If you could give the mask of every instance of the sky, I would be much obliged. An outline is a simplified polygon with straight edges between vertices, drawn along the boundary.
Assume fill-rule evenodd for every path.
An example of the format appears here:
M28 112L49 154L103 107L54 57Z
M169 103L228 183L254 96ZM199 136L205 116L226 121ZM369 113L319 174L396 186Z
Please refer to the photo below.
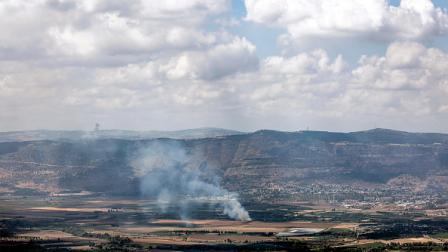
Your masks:
M448 132L448 0L204 0L0 0L0 131L43 129L92 130L96 122L104 129L155 130L173 130L204 127L217 127L248 131L267 129L291 131L302 130L354 131L381 128L420 132Z

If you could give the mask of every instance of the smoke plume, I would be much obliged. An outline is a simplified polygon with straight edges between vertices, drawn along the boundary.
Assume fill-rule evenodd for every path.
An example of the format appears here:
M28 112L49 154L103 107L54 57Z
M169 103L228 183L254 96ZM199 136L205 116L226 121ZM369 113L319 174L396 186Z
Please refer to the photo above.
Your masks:
M140 189L143 195L157 197L157 201L159 206L162 211L166 210L168 206L176 206L179 211L180 218L187 218L187 214L191 200L206 200L212 204L216 204L222 208L224 213L233 219L245 221L250 221L251 219L248 213L240 203L236 194L228 191L220 187L216 176L210 176L210 172L203 158L194 155L188 154L185 150L178 142L172 141L156 141L141 150L135 160L133 165L136 173L141 179Z

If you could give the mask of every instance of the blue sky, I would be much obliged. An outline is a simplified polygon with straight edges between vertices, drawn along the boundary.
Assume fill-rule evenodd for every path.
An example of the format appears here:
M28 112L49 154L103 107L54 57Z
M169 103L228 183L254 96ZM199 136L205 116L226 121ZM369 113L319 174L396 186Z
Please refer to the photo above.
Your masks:
M262 57L264 57L281 54L281 50L277 44L277 37L286 32L285 28L270 26L266 26L244 21L244 18L247 14L244 0L232 0L231 5L232 7L228 15L237 19L242 20L241 25L230 30L234 33L246 37L257 46L258 54ZM348 51L347 46L347 41L334 41L330 44L322 43L318 45L327 49L332 56L342 53L351 64L356 63L356 62L362 54L383 54L387 48L387 44L365 41L348 41L352 45ZM448 51L448 36L443 36L441 37L433 38L423 41L427 46L434 46ZM437 6L443 8L448 8L448 0L434 0L433 3ZM401 0L390 0L389 3L394 6L399 6ZM303 50L308 50L311 48L307 48Z

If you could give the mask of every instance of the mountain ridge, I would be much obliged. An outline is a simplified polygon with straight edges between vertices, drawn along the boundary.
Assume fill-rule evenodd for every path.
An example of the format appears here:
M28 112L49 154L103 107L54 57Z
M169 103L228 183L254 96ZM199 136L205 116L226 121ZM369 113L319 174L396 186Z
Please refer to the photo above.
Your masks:
M201 128L190 129L171 131L162 131L152 130L144 131L124 130L112 129L91 131L73 130L40 130L18 131L12 131L0 132L0 142L28 141L49 140L67 140L92 139L124 139L135 140L159 138L190 139L195 138L214 137L239 134L244 134L245 132L220 128L208 127Z
M152 139L106 139L88 138L81 141L49 140L9 142L0 143L0 190L13 193L30 192L48 193L62 191L87 191L110 194L138 195L140 177L136 174L133 162L136 154L160 144L180 147L190 156L195 157L188 165L208 168L207 172L214 175L227 189L244 195L248 192L261 195L266 188L300 188L306 185L313 184L354 186L358 185L382 187L386 185L401 185L402 178L410 177L414 181L418 181L427 186L418 186L414 188L436 188L442 192L448 192L448 134L414 133L391 131L370 131L345 133L316 131L285 132L264 130L251 133L204 138L184 139L156 138Z

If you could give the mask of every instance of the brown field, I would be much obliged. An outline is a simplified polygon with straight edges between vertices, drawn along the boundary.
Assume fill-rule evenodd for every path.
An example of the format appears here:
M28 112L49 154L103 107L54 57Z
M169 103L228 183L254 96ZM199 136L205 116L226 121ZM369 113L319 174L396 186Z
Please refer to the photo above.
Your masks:
M338 224L332 227L332 228L341 229L353 229L358 227L359 225L359 223L341 223L339 224Z
M73 250L80 250L84 251L93 249L93 247L87 244L102 244L106 242L105 240L89 237L82 237L58 230L37 230L33 231L27 231L20 233L15 237L10 240L17 241L27 241L32 240L37 241L44 245L49 244L56 244L60 243L62 246L59 248L65 248Z
M271 237L256 236L250 235L220 235L216 233L210 233L208 234L196 234L185 236L166 236L148 237L144 237L132 238L133 241L142 244L172 244L181 245L204 244L223 244L229 241L229 239L233 243L250 243L271 241L275 241L275 238Z
M33 207L28 209L31 209L29 210L48 211L52 211L71 212L107 212L108 208L76 208L70 207L72 208L50 207Z
M154 224L159 224L162 226L141 226L133 225L126 227L118 227L96 228L88 231L94 233L102 233L106 232L121 235L129 234L136 235L151 233L166 232L184 232L188 231L199 232L223 232L240 234L247 233L259 233L259 234L283 232L293 228L320 228L325 229L339 226L344 227L353 227L357 224L349 223L341 224L333 223L290 222L264 222L256 221L248 222L217 220L192 220L188 221L176 220L158 220L149 223ZM187 224L194 225L196 227L188 227ZM176 224L180 226L171 225ZM163 226L164 224L168 226Z
M164 220L157 220L150 223L159 224L192 224L200 226L203 229L217 228L221 230L229 231L256 232L277 232L292 228L329 228L334 227L338 224L334 223L323 223L291 221L292 222L268 222L254 221L246 222L227 220L191 220L187 221L181 220L166 219ZM352 224L346 224L349 225L354 225Z
M378 243L389 244L394 243L403 244L424 243L432 242L433 243L442 244L448 240L446 239L439 239L428 237L417 237L415 238L404 238L388 240L379 240L375 239L369 240L364 239L356 241L346 245L356 245L367 244Z
M18 236L21 237L27 238L34 237L45 240L58 239L86 239L84 238L75 236L69 233L63 232L64 231L52 230L40 230L36 231L32 231L19 234Z

